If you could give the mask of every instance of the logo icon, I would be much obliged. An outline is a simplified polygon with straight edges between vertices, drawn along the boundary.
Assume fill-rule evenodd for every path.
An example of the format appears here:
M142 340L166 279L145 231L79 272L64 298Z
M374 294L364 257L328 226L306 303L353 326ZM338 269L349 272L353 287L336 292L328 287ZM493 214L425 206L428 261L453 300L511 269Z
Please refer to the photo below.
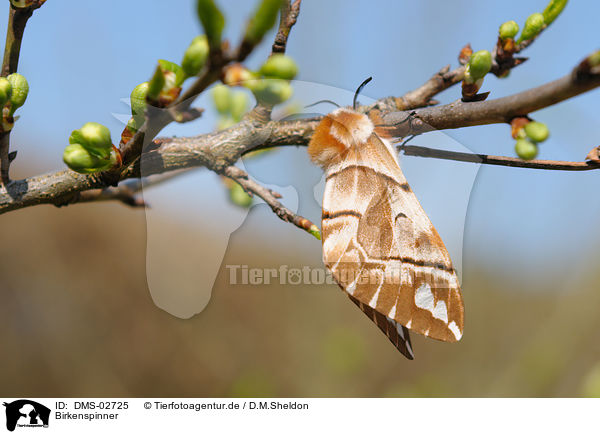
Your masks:
M34 401L25 399L21 399L8 403L2 403L6 408L6 426L9 431L14 431L16 427L48 427L51 410L45 406Z

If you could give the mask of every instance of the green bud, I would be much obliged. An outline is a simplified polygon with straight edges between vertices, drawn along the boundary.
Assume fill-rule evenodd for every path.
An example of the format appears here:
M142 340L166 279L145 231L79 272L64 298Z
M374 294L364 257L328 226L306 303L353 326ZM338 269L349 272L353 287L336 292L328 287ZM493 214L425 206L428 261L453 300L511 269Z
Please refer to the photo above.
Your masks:
M519 27L517 23L513 20L504 23L500 26L499 31L499 35L501 39L510 39L514 38L517 34L519 30Z
M204 65L207 59L209 51L208 41L206 35L202 35L194 38L189 46L186 50L182 62L182 68L187 76L197 76Z
M551 0L544 10L542 14L546 25L550 25L560 14L566 5L568 0Z
M78 130L74 130L71 134L69 141L70 144L78 144L86 148L87 151L101 158L106 158L109 156L112 149L112 143L109 129L103 125L95 122L88 122Z
M7 78L3 77L0 77L0 107L5 105L10 98L12 94L12 87L10 83Z
M321 240L321 234L319 229L317 226L313 224L308 230L309 233L319 240Z
M217 48L220 46L222 33L225 23L225 18L213 0L197 0L197 12L211 48Z
M33 4L33 0L10 0L11 4L16 8L26 8L32 5Z
M230 107L230 90L228 86L222 84L218 84L213 87L212 92L213 99L215 106L217 110L220 114L225 114L229 113Z
M543 123L533 121L535 122L530 122L524 126L524 130L528 138L533 141L538 143L546 140L549 135L549 131L547 126Z
M110 157L106 159L102 159L91 153L84 147L80 144L75 143L67 146L64 151L63 156L63 160L70 169L83 174L98 172L109 169L114 163Z
M517 139L515 146L515 152L521 159L526 160L532 160L537 156L538 152L538 146L534 143L526 139Z
M490 52L486 50L481 50L472 54L470 58L468 63L470 76L474 81L476 81L482 78L490 71L492 64L492 58Z
M251 206L253 199L243 188L241 185L236 182L231 185L229 190L230 200L235 204L242 207L247 208Z
M137 120L133 117L131 118L130 118L126 125L126 128L135 133L139 129L141 125L140 126Z
M130 96L131 108L132 116L141 118L144 114L146 109L147 104L146 99L148 94L149 84L148 82L144 82L135 87L132 92Z
M271 105L275 105L283 102L289 99L293 93L292 87L288 81L280 79L263 79L261 80L254 80L250 82L250 88L259 102Z
M248 96L242 90L237 92L231 92L229 104L229 110L233 119L237 122L239 122L248 109Z
M296 75L298 71L298 68L294 60L290 57L283 54L273 54L262 66L259 72L263 75L270 78L277 78L289 80L293 79Z
M588 56L588 61L591 67L595 67L599 65L600 65L600 50L597 51Z
M262 0L259 5L254 15L248 24L244 39L255 45L260 42L265 34L274 26L277 16L282 4L282 0Z
M12 93L10 98L11 106L11 114L25 103L29 91L29 87L28 83L26 79L23 75L16 73L12 73L7 78L11 85L12 89Z
M534 13L527 18L524 28L518 40L518 44L523 41L532 39L543 29L544 25L544 16L540 13Z

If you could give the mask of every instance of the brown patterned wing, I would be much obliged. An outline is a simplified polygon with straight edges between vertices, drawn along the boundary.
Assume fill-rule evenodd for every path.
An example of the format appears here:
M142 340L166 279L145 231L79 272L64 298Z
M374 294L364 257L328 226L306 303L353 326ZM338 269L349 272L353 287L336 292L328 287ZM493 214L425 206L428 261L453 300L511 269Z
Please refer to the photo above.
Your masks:
M457 277L445 246L405 180L392 148L373 133L369 139L350 150L341 163L329 168L323 204L323 218L322 225L324 262L338 283L378 325L389 336L387 326L376 319L379 314L406 328L438 340L457 341L462 335L464 320L463 304ZM368 307L377 313L371 314Z

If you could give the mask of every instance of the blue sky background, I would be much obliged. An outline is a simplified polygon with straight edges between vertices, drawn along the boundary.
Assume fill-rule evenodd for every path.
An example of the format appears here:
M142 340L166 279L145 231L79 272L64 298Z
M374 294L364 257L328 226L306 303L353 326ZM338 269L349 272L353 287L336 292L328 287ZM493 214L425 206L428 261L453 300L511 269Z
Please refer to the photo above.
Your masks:
M113 114L129 111L123 101L137 84L148 79L158 58L179 61L190 40L202 31L194 12L194 1L105 0L101 1L49 0L28 22L18 71L27 76L31 91L12 136L12 148L20 152L12 168L14 178L62 168L61 154L71 131L89 120L103 123L110 128L116 143L123 126ZM600 238L597 227L600 216L600 172L570 173L491 167L468 165L407 157L402 160L407 177L454 256L463 254L465 270L472 264L497 272L519 275L523 287L544 277L554 289L566 288L577 274L599 261ZM446 64L456 66L459 49L469 41L475 50L494 47L499 24L513 18L521 25L529 14L543 10L546 0L524 2L426 1L326 1L305 0L287 49L300 66L299 81L326 85L296 92L296 99L306 103L322 98L343 97L336 89L352 92L368 75L375 78L364 91L364 100L403 93L414 88ZM600 3L572 1L558 20L524 53L530 60L512 72L509 79L486 78L482 91L490 91L492 99L548 82L569 72L585 55L599 48L597 25ZM600 143L598 124L598 90L533 114L535 119L549 124L552 136L541 148L540 159L582 160L591 148ZM310 165L304 148L279 150L263 158L247 162L249 172L263 182L296 188L301 213L318 222L320 210L312 189L322 176L319 169ZM218 178L212 173L199 172L149 193L154 212L217 228L220 220L203 213L203 208L186 206L191 190L220 210L221 216L240 212L226 203ZM435 137L422 136L419 143L500 155L513 155L513 142L506 124L447 131ZM316 264L320 260L319 245L302 232L280 222L266 210L258 210L265 217L248 223L251 231L267 240L267 246L284 249L287 242L309 255ZM227 18L227 36L235 43L255 2L220 1ZM211 131L216 120L209 112L203 119L185 126L177 125L167 128L161 135L192 135ZM271 35L247 62L257 68L270 52ZM443 93L438 99L447 103L460 97L459 86ZM1 8L0 21L5 32L7 8ZM210 107L209 98L201 97L196 105ZM336 102L349 105L350 97ZM293 190L289 200L295 202Z

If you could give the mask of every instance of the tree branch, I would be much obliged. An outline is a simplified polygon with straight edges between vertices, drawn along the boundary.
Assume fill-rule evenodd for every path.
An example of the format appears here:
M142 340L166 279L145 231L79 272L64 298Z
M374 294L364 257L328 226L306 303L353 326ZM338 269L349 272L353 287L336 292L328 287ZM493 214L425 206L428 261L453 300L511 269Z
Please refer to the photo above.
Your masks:
M280 21L279 27L272 48L272 54L279 53L285 53L287 45L287 42L291 29L296 22L300 11L301 0L295 0L293 4L290 0L286 0L282 5Z
M38 8L43 4L45 0L38 0L30 6L26 8L15 8L11 3L10 7L3 61L1 71L1 76L5 77L17 71L22 40L27 22L32 15L34 10ZM11 158L9 158L10 148L10 131L4 131L0 133L0 180L3 185L7 184L10 180L9 173Z
M403 112L394 112L383 116L383 123L379 126L386 135L393 137L401 137L430 131L500 123L507 123L516 116L524 116L530 113L555 104L600 86L600 74L596 73L580 76L577 67L573 72L555 81L515 94L506 97L490 100L474 102L466 102L458 101L445 105L419 109L410 114L412 119L408 119L409 113Z
M252 196L255 194L265 201L279 218L294 225L320 239L320 233L318 227L309 220L292 212L276 199L282 198L280 194L264 187L249 178L248 174L244 171L234 166L228 166L223 170L222 174L240 184L245 191Z
M120 179L136 178L191 167L203 166L222 174L227 166L232 166L245 153L259 149L283 146L306 146L321 117L288 121L265 121L248 115L240 123L226 130L194 137L157 139L144 148L142 158L121 173ZM583 71L579 65L570 75L539 87L499 99L467 103L457 102L442 106L423 108L415 112L407 111L383 114L383 122L377 129L392 132L388 136L400 137L440 129L456 128L494 123L508 122L512 117L525 115L532 111L551 105L596 87L600 85L600 74L595 70ZM4 187L0 187L0 213L43 203L57 204L74 196L77 192L106 187L107 183L98 175L81 175L71 171L61 171L12 182Z
M475 154L435 149L425 147L410 145L398 146L398 149L408 156L416 156L428 158L433 158L490 165L549 170L576 171L583 171L600 169L600 162L595 162L591 161L583 162L556 161L550 160L530 160L528 161L513 157L487 155L485 154Z

